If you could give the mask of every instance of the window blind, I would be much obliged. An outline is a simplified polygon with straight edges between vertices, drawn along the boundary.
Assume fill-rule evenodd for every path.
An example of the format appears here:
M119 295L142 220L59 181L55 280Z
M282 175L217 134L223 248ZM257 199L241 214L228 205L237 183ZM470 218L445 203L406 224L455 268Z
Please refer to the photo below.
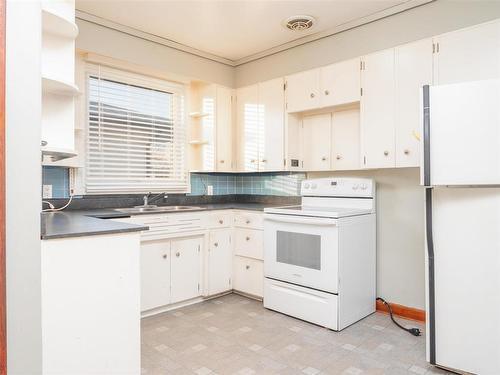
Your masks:
M186 192L188 188L188 176L186 162L186 131L184 103L184 86L113 69L97 65L88 65L87 76L87 103L88 107L87 152L85 180L86 194L123 193L168 192Z

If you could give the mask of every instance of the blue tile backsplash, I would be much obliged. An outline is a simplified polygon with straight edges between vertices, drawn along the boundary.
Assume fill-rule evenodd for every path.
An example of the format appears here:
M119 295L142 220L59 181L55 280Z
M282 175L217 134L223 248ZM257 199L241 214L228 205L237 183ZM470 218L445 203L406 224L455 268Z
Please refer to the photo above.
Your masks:
M52 198L69 198L69 168L60 167L44 166L42 172L42 185L52 185Z
M213 195L243 194L264 195L295 196L300 194L300 183L305 177L305 173L275 172L272 173L248 173L236 174L214 173L195 173L191 174L191 195L205 195L207 191L207 186L213 186Z

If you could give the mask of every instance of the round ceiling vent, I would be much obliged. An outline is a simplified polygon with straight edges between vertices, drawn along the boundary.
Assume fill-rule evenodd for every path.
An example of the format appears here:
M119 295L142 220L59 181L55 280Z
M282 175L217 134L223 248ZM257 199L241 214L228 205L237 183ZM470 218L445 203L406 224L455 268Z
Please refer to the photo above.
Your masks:
M293 31L301 31L309 29L313 26L315 20L314 17L306 15L295 15L297 16L292 16L288 18L284 21L284 26L289 29Z

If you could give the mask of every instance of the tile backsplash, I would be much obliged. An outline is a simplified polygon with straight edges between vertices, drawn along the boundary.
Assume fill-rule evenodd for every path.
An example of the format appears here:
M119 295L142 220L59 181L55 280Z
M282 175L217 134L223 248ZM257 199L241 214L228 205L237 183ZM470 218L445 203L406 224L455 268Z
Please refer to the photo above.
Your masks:
M299 195L301 181L306 177L305 173L275 172L268 172L264 173L244 173L238 174L230 173L191 173L191 195L203 195L207 194L207 186L213 186L213 195L245 194L260 195L295 196Z
M52 198L69 198L69 168L60 167L44 166L42 172L42 185L52 185Z

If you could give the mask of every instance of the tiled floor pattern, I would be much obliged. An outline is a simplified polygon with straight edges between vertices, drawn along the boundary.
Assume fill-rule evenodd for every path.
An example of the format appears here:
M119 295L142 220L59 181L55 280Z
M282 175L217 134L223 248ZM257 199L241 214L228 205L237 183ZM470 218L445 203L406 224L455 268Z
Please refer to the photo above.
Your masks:
M148 318L142 319L142 374L236 374L240 375L263 374L344 374L348 375L373 374L399 374L414 375L447 373L427 364L425 360L425 338L412 336L394 326L387 315L376 313L340 332L335 332L263 308L262 303L230 293L226 296ZM406 325L416 326L414 322L401 321ZM422 324L416 324L422 329Z

